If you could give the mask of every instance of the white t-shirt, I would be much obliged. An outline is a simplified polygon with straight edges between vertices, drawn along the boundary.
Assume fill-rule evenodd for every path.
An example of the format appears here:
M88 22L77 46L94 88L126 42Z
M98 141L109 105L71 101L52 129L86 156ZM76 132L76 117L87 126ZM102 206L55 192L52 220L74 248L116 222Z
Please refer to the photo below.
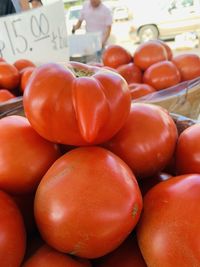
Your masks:
M85 20L86 22L86 31L89 32L100 32L103 34L107 26L110 26L112 23L112 16L111 12L108 7L106 7L102 2L98 7L94 8L90 3L91 2L86 2L83 6L80 16L80 20Z

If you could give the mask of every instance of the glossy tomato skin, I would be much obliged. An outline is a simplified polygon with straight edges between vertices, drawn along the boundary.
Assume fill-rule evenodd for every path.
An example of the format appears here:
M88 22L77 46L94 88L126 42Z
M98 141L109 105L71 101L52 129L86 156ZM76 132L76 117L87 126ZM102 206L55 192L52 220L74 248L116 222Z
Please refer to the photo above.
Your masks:
M199 228L200 220L200 209L199 205L200 197L200 175L196 174L192 175L177 176L156 185L145 195L143 212L138 225L137 226L137 235L140 249L145 260L148 266L167 267L175 266L177 267L200 266L200 257L199 248L200 232Z
M196 78L200 76L200 57L196 54L191 54L183 53L185 54L178 55L173 57L172 62L176 65L180 72L182 81L190 80Z
M154 40L157 42L158 42L165 47L167 54L167 58L168 60L172 60L173 56L173 53L171 47L164 41L157 39L159 40Z
M119 45L109 45L104 51L102 55L102 60L104 65L115 69L122 65L130 63L132 60L133 59L130 53L126 49Z
M154 92L156 91L152 86L144 83L131 83L130 85L129 83L129 88L131 95L131 97L133 100L144 96Z
M198 124L194 124L183 131L179 136L176 151L175 158L176 168L176 172L179 174L200 173L200 158L199 160L200 146L199 142L200 134L200 125Z
M49 246L45 244L38 249L22 266L23 267L68 267L66 266L73 267L91 267L90 261L86 261L85 263L82 263L68 255L57 251Z
M133 56L133 60L134 62L140 69L145 70L153 64L158 62L168 60L168 57L167 52L164 46L158 42L153 41L149 41L139 45L136 49Z
M6 267L10 266L15 267L19 267L22 262L25 253L26 245L26 236L25 229L22 217L20 212L16 205L10 196L4 192L0 191L0 234L1 237L0 242L0 263L1 267Z
M148 84L152 86L157 90L161 90L172 86L178 84L181 80L180 72L174 63L170 61L161 61L163 62L159 62L152 65L144 72L143 78L143 82Z
M5 89L0 89L0 103L3 102L7 101L7 100L15 98L15 95L10 92L9 90Z
M60 155L60 151L56 145L46 140L39 136L31 126L27 119L21 116L15 115L5 117L0 120L0 187L6 191L13 194L25 194L31 192L35 190L40 180L45 173L51 165Z
M139 248L138 245L135 232L128 236L128 237L117 249L101 258L97 259L94 264L95 267L122 267L147 267L147 266L143 258Z
M139 179L153 175L162 170L169 162L174 152L178 135L176 126L173 120L168 113L168 112L161 107L149 104L141 103L133 103L132 105L130 114L125 124L119 132L110 140L104 146L109 149L124 160L129 166L137 177Z
M27 67L23 69L20 74L21 75L20 82L20 89L23 94L24 92L24 91L29 80L32 74L35 69L35 67Z
M15 89L19 84L20 80L20 76L19 72L15 66L6 62L1 61L0 64L0 88L11 90L11 89Z
M67 153L57 160L44 176L40 183L36 192L34 210L38 228L43 238L49 245L62 252L70 253L77 256L85 258L96 258L105 255L113 250L122 243L135 226L138 221L142 207L142 200L140 191L135 177L128 166L118 157L109 151L99 147L79 147Z
M133 83L141 83L142 81L142 72L140 68L133 63L132 62L121 66L117 68L118 73L126 80L128 84Z
M19 59L17 60L12 64L19 70L17 71L20 71L21 72L24 68L29 67L36 67L35 63L33 63L33 61L26 59Z
M28 119L35 130L43 137L53 142L78 146L76 145L96 144L101 143L110 138L120 129L126 120L130 110L131 98L127 83L120 75L111 71L79 63L72 62L65 68L57 64L46 64L38 68L34 72L26 88L23 99L25 112ZM81 77L76 78L74 73Z

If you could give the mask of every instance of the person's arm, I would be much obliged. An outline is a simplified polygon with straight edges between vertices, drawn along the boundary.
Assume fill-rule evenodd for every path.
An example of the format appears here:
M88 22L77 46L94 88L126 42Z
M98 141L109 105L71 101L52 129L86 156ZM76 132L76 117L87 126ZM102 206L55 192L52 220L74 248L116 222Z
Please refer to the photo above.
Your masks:
M79 19L77 23L74 25L73 24L72 33L75 33L76 30L80 28L82 24L82 20Z
M102 49L104 47L110 35L111 31L111 25L107 26L102 38Z
M29 2L28 0L19 0L19 5L20 3L21 10L26 11L24 10L29 10L30 9Z

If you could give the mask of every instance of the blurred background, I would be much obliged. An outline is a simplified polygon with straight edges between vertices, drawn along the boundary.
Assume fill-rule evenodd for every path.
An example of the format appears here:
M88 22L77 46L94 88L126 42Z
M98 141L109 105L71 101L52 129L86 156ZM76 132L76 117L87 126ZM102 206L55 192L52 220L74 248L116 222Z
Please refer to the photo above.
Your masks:
M109 44L120 44L133 53L138 45L143 42L153 39L160 39L166 41L172 49L175 54L185 51L196 53L200 55L200 0L138 0L104 0L103 2L109 7L113 15L113 21L112 32L109 40ZM84 0L63 0L65 8L65 16L67 29L69 36L71 33L72 27L78 19ZM84 34L85 32L84 23L81 28L77 32L77 34ZM48 4L53 2L56 0L43 0L44 4Z

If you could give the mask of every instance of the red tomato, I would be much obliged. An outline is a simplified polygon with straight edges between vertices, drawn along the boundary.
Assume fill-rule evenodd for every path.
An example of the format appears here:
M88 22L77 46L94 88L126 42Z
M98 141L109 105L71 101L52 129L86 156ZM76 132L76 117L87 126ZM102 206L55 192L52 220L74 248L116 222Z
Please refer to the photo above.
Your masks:
M177 146L175 159L176 165L176 169L178 174L199 173L200 173L200 160L199 156L200 150L200 141L199 143L200 136L200 124L194 124L183 131L179 136Z
M28 67L24 68L21 72L20 87L20 89L23 93L29 80L32 74L35 69L35 67Z
M36 188L40 180L45 173L52 164L60 155L58 148L56 145L46 140L39 136L31 126L26 118L16 115L5 117L0 120L0 146L1 150L0 157L0 188L4 189L4 190L14 194L19 194L33 192Z
M137 235L140 249L145 260L148 266L166 267L170 267L174 266L179 267L200 266L200 255L199 251L200 229L199 227L200 223L200 175L196 174L197 175L188 175L178 176L158 184L151 189L144 197L144 205L143 212L140 218L139 224L137 226Z
M19 71L20 71L27 67L36 67L36 66L31 60L25 59L20 59L16 60L13 64L18 70Z
M182 81L190 80L196 78L200 76L200 58L198 55L194 54L188 54L184 53L186 54L178 55L173 57L172 62L176 65L180 72Z
M14 202L10 196L2 191L0 191L0 238L0 266L3 267L9 267L7 266L17 267L21 266L22 261L25 253L26 245L26 236L25 229L22 217L19 210Z
M10 89L15 89L19 84L20 80L20 76L19 72L15 66L6 62L1 61L0 64L0 88L7 89L12 90Z
M102 55L102 60L104 65L107 66L114 68L116 68L122 65L130 63L132 61L132 57L130 53L123 47L119 45L109 45L104 51Z
M86 262L82 263L68 255L57 251L47 245L44 245L36 251L22 266L23 267L71 267L91 267L91 265L89 261L84 261Z
M129 83L129 88L131 95L131 97L133 100L141 97L146 95L150 93L152 93L156 91L153 87L147 84L143 83L131 83L130 85Z
M168 60L168 57L167 52L164 46L158 42L153 41L149 41L139 45L136 49L134 53L133 60L134 62L140 69L145 70L153 64L161 61Z
M122 243L135 226L138 221L142 207L142 200L140 191L135 177L128 166L118 157L109 151L99 147L83 147L72 150L61 157L55 162L42 179L36 191L34 211L37 225L40 232L44 240L50 245L59 251L71 254L85 258L94 258L102 256L113 250Z
M143 267L147 267L139 249L137 241L135 234L132 233L117 249L101 258L97 259L95 263L95 267Z
M161 40L154 40L156 41L163 45L165 47L167 54L168 60L171 60L173 56L173 54L172 50L169 45L165 42Z
M125 124L119 132L109 141L104 145L109 149L125 161L133 171L133 172L138 178L148 177L157 173L163 169L169 162L174 152L178 135L176 126L173 120L168 113L168 112L159 106L142 103L133 103L132 105L130 114Z
M36 69L33 74L26 88L23 99L25 112L28 119L35 130L43 137L53 142L71 145L76 145L96 144L101 143L109 139L122 127L126 120L130 111L131 98L127 83L119 74L100 68L74 62L71 62L68 67L63 67L57 64L46 64Z
M119 66L117 69L118 73L126 80L128 84L133 83L138 83L142 82L142 72L140 68L133 63L132 62L127 64Z
M0 103L3 102L4 102L10 99L15 98L15 95L10 92L9 90L5 89L0 89Z
M148 84L152 86L157 90L161 90L172 86L178 84L181 80L180 72L174 63L170 61L161 61L163 62L159 62L152 65L144 72L143 78L143 82Z

